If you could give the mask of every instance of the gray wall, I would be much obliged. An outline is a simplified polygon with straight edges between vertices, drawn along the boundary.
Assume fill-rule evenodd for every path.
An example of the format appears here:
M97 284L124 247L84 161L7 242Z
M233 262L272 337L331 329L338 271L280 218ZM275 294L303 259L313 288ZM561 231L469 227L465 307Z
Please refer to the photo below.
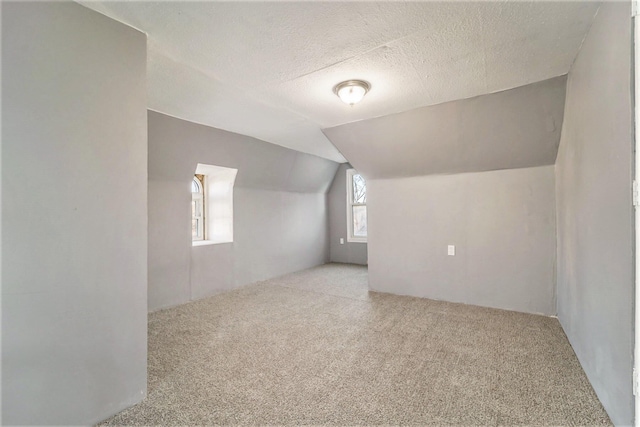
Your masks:
M569 75L565 118L556 169L557 184L558 260L558 317L591 383L614 423L618 425L631 425L633 420L632 376L633 330L633 215L631 193L633 141L632 136L631 72L632 33L629 2L602 5Z
M549 315L555 314L555 221L554 166L488 172L368 181L369 247L369 282L371 290ZM456 245L456 256L447 256L448 244Z
M566 88L566 75L496 93L429 106L387 116L354 122L322 130L357 170L369 179L376 179L472 172L551 165L555 163L563 118Z
M146 45L145 35L75 3L64 2L2 3L2 248L2 424L61 425L91 425L143 399L146 393L147 275L147 242Z
M149 113L149 309L153 310L178 304L250 283L325 263L329 256L327 191L338 167L337 163L240 135L174 118L155 112ZM238 169L234 192L234 243L192 247L190 232L190 184L198 162Z
M346 171L351 168L350 164L346 163L339 166L328 194L329 200L330 259L331 262L349 263L367 265L367 243L355 242L347 242L347 214ZM340 244L340 238L344 238L344 244Z

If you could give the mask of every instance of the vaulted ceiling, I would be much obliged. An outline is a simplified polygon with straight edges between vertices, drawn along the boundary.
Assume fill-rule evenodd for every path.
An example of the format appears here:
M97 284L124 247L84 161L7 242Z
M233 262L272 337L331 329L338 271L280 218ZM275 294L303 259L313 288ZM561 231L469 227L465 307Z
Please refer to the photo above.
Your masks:
M538 2L524 1L468 2L213 2L81 1L84 5L148 33L148 104L150 109L199 123L251 136L273 143L340 162L346 160L321 129L512 88L567 74L600 4L592 2ZM352 107L343 104L332 92L333 86L340 81L354 78L368 80L373 87L364 101Z

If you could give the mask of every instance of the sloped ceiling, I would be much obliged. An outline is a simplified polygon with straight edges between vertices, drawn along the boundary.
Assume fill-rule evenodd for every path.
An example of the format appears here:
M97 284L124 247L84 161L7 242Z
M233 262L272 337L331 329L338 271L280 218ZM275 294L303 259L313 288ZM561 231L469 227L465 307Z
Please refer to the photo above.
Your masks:
M320 129L516 87L566 74L597 10L598 2L533 2L529 1L463 2L213 2L82 1L84 5L146 32L149 38L148 83L149 108L181 118L251 136L270 142L337 161L346 161ZM333 86L340 81L355 78L368 80L373 88L363 102L353 107L345 106L332 92Z
M157 181L181 181L187 183L191 181L197 163L212 164L239 169L234 187L305 193L326 193L339 166L334 162L314 156L259 141L253 138L173 118L157 112L148 112L149 126L149 179ZM180 140L179 144L171 143Z
M564 112L566 76L556 78L497 93L425 107L401 113L325 129L325 133L358 171L368 179L484 171L538 166L554 164L557 155Z

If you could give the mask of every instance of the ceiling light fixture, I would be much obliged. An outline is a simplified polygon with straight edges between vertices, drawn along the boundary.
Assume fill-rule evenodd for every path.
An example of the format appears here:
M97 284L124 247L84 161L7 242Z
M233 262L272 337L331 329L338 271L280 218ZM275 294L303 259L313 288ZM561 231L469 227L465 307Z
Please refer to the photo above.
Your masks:
M345 103L351 106L361 101L367 92L370 90L371 86L368 82L360 80L347 80L336 85L333 89L334 93Z

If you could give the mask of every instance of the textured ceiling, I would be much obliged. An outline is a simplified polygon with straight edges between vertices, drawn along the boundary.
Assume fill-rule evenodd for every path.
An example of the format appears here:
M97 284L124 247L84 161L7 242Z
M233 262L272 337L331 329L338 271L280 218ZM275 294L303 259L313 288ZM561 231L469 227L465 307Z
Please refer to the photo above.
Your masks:
M353 166L368 179L388 178L496 170L539 166L554 164L557 155L564 113L566 86L566 75L497 93L420 108L409 111L325 129L325 133L349 160Z
M252 136L277 144L338 161L345 159L320 131L324 128L507 89L567 74L598 7L598 2L377 2L272 2L101 2L85 1L80 3L148 33L149 40L149 108L185 119ZM372 89L363 102L352 107L344 105L332 92L332 87L340 81L355 78L371 81Z

